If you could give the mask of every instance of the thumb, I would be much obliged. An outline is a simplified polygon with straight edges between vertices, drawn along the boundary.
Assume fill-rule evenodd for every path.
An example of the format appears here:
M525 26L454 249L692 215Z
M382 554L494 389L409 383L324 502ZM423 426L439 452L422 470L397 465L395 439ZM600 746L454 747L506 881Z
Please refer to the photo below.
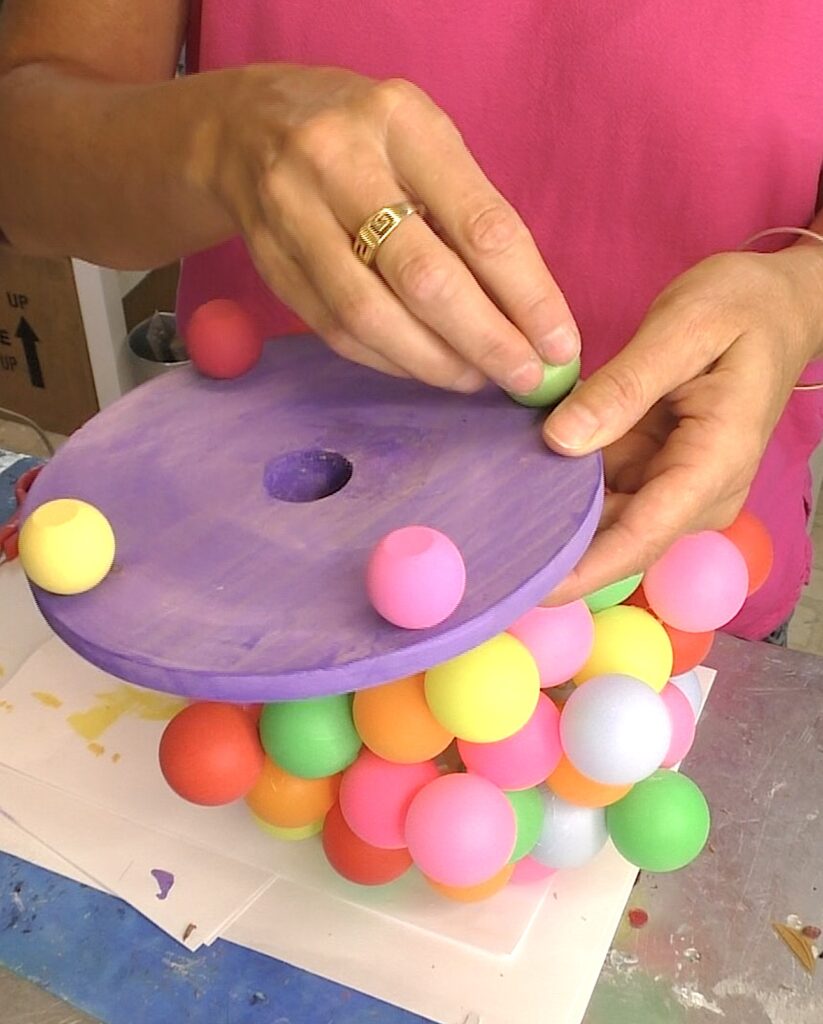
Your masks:
M716 357L717 338L711 330L701 331L698 338L669 311L655 311L648 316L634 337L619 354L591 375L552 412L544 425L544 438L551 448L565 454L583 455L607 446L627 433L661 398L701 373Z

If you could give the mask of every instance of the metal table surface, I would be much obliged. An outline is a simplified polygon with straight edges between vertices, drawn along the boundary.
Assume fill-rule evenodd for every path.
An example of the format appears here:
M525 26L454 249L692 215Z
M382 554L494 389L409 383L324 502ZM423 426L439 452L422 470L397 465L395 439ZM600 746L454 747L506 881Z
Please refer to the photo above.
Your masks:
M674 875L641 875L629 905L647 911L648 923L635 930L623 919L583 1024L686 1024L715 1021L725 1024L819 1024L823 1019L823 978L807 973L773 931L771 924L794 914L806 924L823 924L823 658L720 636L708 661L719 674L685 769L706 791L714 817L709 847L692 866ZM4 1024L88 1024L93 1020L8 972L0 972L0 1021ZM40 983L71 996L70 985L39 972ZM310 1010L305 1018L288 1017L289 1024L317 1024ZM294 971L293 985L309 984L302 972ZM138 1021L141 1017L125 1008L121 1020ZM195 1006L187 1020L213 1024L197 1015ZM341 1009L350 994L338 986ZM379 1020L389 1020L393 1012L384 1008ZM158 973L180 969L157 964ZM397 1020L409 1021L409 1015L396 1010ZM66 934L66 952L70 956L72 937Z

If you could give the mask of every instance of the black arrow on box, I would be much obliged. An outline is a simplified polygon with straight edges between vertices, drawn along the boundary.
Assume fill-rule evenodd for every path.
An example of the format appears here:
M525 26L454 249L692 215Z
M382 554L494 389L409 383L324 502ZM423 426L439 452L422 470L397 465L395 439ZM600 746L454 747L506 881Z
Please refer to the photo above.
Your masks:
M31 326L25 318L21 316L15 335L21 341L25 356L32 387L45 388L45 384L37 348L39 339Z

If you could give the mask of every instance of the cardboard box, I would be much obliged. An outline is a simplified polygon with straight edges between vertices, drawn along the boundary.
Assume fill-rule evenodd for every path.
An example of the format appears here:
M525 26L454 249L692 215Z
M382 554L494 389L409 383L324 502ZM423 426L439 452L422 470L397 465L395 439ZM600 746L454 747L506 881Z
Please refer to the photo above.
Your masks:
M71 262L67 259L48 259L26 256L0 246L0 405L34 419L42 428L64 434L70 434L99 410Z

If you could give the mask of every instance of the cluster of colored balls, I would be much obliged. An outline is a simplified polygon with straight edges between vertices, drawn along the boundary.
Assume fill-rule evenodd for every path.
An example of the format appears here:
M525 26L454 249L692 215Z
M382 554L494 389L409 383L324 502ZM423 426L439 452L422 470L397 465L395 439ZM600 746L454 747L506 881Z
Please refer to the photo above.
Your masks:
M705 649L679 640L691 628L710 635L736 613L752 583L755 566L767 566L760 527L757 559L720 533L699 534L675 545L641 580L638 576L562 607L531 609L501 635L422 673L355 693L249 707L215 703L190 704L169 723L160 745L160 768L179 795L205 805L243 799L260 826L277 838L302 841L318 835L330 867L351 882L370 886L387 884L415 867L442 896L459 901L485 899L505 887L587 864L609 841L638 868L658 872L678 870L699 855L708 837L711 815L698 785L675 770L693 742L703 694L695 668Z

